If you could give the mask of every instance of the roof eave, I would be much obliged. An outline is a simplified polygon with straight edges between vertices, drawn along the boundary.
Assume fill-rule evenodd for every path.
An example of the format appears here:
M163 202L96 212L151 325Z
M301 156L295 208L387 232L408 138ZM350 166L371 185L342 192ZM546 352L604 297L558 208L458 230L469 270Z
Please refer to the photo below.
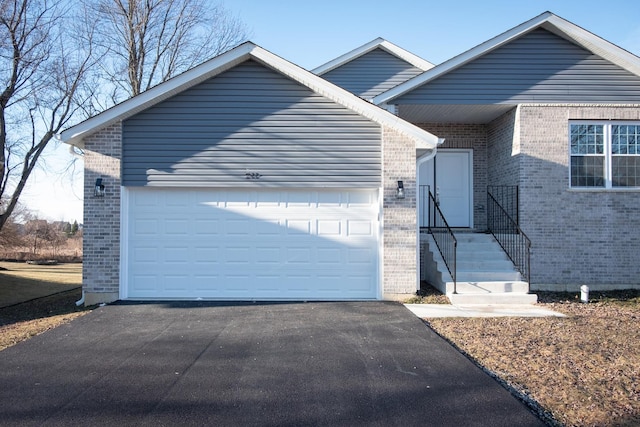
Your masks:
M403 60L411 65L424 71L434 68L434 64L382 38L379 37L324 64L319 66L312 70L313 74L321 75L333 70L358 58L378 48L380 48L397 57Z
M565 38L623 68L635 74L640 76L640 58L621 48L570 22L550 12L546 12L505 32L407 81L376 96L371 101L376 104L391 103L395 99L420 86L468 63L483 55L500 47L534 29L540 27L550 31L557 35Z
M248 59L253 59L305 86L317 93L383 126L389 127L410 138L423 148L436 148L439 139L430 133L402 120L393 114L360 98L353 94L294 64L248 41L230 51L208 61L139 95L113 107L62 132L58 139L63 142L82 148L84 138L111 124L125 119L203 81L223 72Z

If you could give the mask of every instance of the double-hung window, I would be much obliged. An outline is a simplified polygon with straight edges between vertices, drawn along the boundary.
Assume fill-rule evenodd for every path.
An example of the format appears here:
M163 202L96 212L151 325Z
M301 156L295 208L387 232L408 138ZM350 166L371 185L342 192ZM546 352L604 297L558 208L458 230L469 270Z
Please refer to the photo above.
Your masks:
M640 188L640 123L618 122L571 122L569 131L570 137L570 183L572 188Z

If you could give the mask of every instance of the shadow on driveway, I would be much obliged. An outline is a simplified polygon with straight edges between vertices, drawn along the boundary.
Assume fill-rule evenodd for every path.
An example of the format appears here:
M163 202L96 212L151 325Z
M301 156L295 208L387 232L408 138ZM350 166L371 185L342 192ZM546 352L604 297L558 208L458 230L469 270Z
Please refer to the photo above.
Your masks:
M255 304L251 303L180 303L118 304L102 307L72 322L0 352L0 420L7 425L259 425L388 425L540 426L545 425L495 381L460 354L400 304L385 302L292 303Z

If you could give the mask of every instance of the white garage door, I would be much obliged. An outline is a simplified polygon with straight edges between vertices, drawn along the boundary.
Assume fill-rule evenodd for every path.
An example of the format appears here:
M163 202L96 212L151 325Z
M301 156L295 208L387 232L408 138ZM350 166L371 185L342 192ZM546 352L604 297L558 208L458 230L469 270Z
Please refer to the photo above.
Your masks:
M378 297L378 190L349 191L331 190L309 191L160 189L128 188L126 199L123 237L125 241L123 297L133 299L175 298L232 299L368 299Z

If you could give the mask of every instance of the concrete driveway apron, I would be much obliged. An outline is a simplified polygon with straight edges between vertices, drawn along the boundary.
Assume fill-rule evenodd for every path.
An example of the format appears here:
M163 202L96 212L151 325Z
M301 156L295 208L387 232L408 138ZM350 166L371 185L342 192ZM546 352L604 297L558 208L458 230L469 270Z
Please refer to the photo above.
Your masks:
M541 426L545 424L501 386L443 340L402 305L388 302L287 303L167 303L139 304L123 303L102 307L74 321L0 352L0 425L258 425L265 426L296 425L372 425Z

